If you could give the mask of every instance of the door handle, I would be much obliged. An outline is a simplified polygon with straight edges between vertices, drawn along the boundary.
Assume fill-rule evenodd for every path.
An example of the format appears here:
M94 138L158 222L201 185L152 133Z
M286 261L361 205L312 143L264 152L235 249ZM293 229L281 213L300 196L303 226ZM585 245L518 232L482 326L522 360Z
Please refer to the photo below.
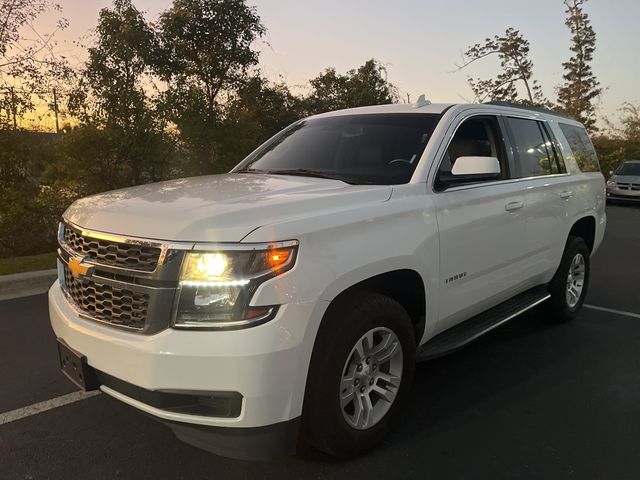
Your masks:
M525 202L521 201L513 201L515 202L510 202L505 205L505 210L509 212L515 211L523 207Z
M563 199L568 199L572 197L573 196L573 192L571 191L563 191L558 195Z

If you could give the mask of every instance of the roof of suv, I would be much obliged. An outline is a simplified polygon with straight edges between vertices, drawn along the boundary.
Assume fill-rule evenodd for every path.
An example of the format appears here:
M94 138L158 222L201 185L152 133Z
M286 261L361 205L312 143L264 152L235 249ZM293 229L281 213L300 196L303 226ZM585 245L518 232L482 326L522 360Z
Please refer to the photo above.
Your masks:
M356 114L382 114L387 113L391 114L400 113L413 114L411 113L441 114L450 108L459 106L461 107L482 106L497 112L511 111L512 113L516 113L528 112L532 114L545 115L550 115L563 118L578 123L572 118L562 113L553 111L548 109L507 102L487 102L482 104L429 103L419 106L415 104L392 104L369 106L346 109L323 113L313 116L316 118L322 118L336 116Z
M388 104L384 105L379 105L360 107L340 110L323 113L315 116L318 117L326 117L350 114L370 114L393 113L417 113L440 114L455 104L430 104L423 106L417 107L412 104Z

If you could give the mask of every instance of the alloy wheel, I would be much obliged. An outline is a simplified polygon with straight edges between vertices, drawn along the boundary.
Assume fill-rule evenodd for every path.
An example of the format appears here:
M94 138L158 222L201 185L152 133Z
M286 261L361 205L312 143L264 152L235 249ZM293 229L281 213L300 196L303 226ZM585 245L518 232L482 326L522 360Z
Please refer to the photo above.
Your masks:
M583 291L586 273L585 259L581 253L577 253L572 260L567 277L566 288L566 301L569 308L574 308L579 302Z
M390 329L383 327L377 327L368 331L356 342L344 366L340 390L340 404L344 418L351 427L360 430L369 429L378 423L389 411L397 395L401 382L403 367L403 357L401 344L396 334Z

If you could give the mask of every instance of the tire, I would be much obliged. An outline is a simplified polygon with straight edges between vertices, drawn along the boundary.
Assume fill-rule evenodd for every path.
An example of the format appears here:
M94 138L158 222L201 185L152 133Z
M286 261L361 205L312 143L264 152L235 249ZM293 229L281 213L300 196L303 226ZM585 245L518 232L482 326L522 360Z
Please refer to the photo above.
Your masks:
M411 386L415 369L416 342L410 317L402 306L391 298L373 292L356 292L334 302L326 313L317 336L312 355L306 387L302 421L304 440L317 449L337 458L350 458L373 448L382 442L397 410L404 400ZM382 399L380 388L388 392L387 397L395 395L391 402ZM370 357L366 349L373 338L373 347ZM363 349L364 362L357 350L356 343ZM367 415L365 405L373 406ZM384 379L393 379L392 383L387 383ZM399 387L397 378L400 364ZM373 359L367 365L366 358ZM384 344L388 345L386 349L380 348ZM384 357L391 355L387 362Z
M583 303L588 289L590 270L590 252L584 240L580 237L570 236L567 242L560 265L548 287L551 297L547 303L547 310L551 321L558 323L566 322L575 318ZM573 286L572 294L568 293L570 281ZM582 265L583 274L578 276L579 266ZM570 279L570 269L572 275Z

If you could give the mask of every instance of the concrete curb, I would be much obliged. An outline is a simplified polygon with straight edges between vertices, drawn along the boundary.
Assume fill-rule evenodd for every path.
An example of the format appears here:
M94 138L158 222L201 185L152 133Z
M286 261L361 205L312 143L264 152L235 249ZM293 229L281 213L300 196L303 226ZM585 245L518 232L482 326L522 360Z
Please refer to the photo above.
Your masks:
M39 294L46 292L57 279L57 269L29 272L0 276L0 301L5 300Z

